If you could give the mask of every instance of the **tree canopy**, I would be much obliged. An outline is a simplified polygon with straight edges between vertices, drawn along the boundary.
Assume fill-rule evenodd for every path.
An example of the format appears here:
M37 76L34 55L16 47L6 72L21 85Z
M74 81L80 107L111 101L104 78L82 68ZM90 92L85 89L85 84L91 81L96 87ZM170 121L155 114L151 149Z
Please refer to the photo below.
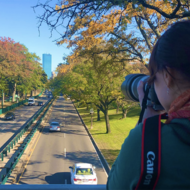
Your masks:
M41 66L39 62L40 58L34 53L30 53L26 47L10 38L4 37L0 37L0 78L1 82L0 87L2 89L6 92L14 92L15 95L16 90L22 93L26 90L29 91L38 89L44 87L44 86L47 81L47 77Z
M39 21L39 27L45 22L50 28L51 32L54 30L59 31L61 37L57 40L57 44L68 43L68 47L74 48L74 53L71 58L77 57L82 49L85 48L89 49L95 45L98 45L105 41L109 42L107 48L103 50L112 55L119 52L127 52L130 56L127 57L128 61L139 61L145 64L148 62L147 56L149 55L156 41L167 28L171 24L177 20L184 19L189 19L190 14L189 7L189 1L183 0L110 0L87 0L89 1L83 0L79 1L75 0L61 0L63 1L58 1L54 4L50 1L43 3L38 3L34 8L35 10L40 7L45 11L38 17Z

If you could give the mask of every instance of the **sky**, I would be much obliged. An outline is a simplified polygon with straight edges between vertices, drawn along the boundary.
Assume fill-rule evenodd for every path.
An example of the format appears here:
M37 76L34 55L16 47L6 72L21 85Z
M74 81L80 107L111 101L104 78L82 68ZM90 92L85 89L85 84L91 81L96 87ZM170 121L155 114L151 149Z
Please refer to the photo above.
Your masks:
M52 55L52 71L54 71L59 63L63 63L63 56L67 56L72 51L68 49L67 50L66 45L59 46L58 47L54 41L60 37L58 33L53 33L52 37L47 25L43 24L41 28L39 34L38 27L38 21L36 17L41 13L39 9L35 13L32 7L36 5L39 0L0 0L0 37L9 37L15 41L25 45L31 53L36 53L41 59L42 64L42 54L47 53ZM46 0L40 0L41 3Z

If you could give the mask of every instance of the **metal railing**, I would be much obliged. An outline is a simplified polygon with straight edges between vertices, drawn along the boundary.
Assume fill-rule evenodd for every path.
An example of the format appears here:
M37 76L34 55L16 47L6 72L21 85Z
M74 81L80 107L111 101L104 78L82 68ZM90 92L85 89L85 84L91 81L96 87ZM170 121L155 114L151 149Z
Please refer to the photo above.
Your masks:
M38 127L41 123L47 112L52 104L54 100L51 99L50 98L50 102L52 100L52 101L48 106L48 108L46 110L40 118L33 129L31 131L26 138L27 138L24 143L23 143L21 148L17 155L14 159L14 162L12 162L10 168L5 168L7 169L6 174L7 175L1 176L2 180L1 184L3 185L5 184L13 169L14 169L18 162L20 158L24 152L31 140L38 128ZM44 108L35 116L37 118L44 109L46 107L42 107ZM49 101L47 102L49 103Z
M52 100L52 101L49 105L45 112L43 114L38 121L35 126L27 136L26 138L27 138L20 148L21 148L20 150L14 159L15 160L11 163L9 168L6 168L6 175L1 176L1 184L5 184L12 171L15 167L23 153L31 140L41 122L52 104L54 100L50 99L43 107L38 110L30 120L30 121L26 122L24 127L19 134L17 134L15 138L6 146L0 154L1 154L1 158L3 162L3 156L7 156L7 152L10 152L10 149L14 147L18 141L22 136L28 129L36 118L38 117L45 108L48 103Z
M20 106L21 105L22 105L28 101L28 99L24 99L26 100L23 100L19 102L5 108L1 109L0 110L0 114L4 113L13 109ZM44 88L41 93L39 95L35 96L33 96L35 99L42 95L42 94L44 90Z
M78 185L62 184L50 184L45 185L2 185L0 186L0 190L106 190L106 185Z
M29 121L26 122L22 127L23 129L11 140L12 141L8 143L10 144L7 144L5 148L0 152L1 160L3 161L4 156L7 156L7 153L10 152L10 149L13 149L14 146L22 136L28 129L30 126L40 114L44 109L51 99L45 103L44 106L39 109L29 120Z

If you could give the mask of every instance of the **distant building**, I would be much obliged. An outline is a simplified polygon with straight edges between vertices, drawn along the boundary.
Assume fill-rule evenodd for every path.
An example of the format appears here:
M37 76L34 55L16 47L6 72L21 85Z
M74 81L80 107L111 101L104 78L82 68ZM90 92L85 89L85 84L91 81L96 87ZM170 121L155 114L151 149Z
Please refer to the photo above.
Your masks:
M43 64L43 68L45 72L47 75L48 79L52 78L51 77L51 70L52 58L51 54L43 54L43 59L42 60Z
M52 79L53 79L57 76L55 72L53 70L52 75Z

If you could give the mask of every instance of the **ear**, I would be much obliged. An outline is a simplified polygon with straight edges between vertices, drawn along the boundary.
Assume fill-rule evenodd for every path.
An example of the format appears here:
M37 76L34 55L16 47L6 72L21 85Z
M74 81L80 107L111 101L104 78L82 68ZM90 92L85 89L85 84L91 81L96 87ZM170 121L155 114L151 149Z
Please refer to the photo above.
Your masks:
M171 68L167 67L167 70L164 70L163 75L164 75L164 79L168 88L171 88L173 84L173 80L172 76L174 76L174 72Z

